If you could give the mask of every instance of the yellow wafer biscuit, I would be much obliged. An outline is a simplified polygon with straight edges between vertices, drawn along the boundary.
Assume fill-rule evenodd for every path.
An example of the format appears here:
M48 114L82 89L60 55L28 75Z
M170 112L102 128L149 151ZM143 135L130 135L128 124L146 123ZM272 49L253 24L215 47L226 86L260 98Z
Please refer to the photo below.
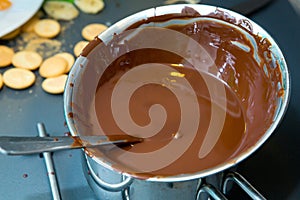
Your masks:
M14 55L14 53L13 49L8 47L4 45L0 45L0 67L5 67L11 64L12 63L12 59Z
M63 52L61 53L55 54L54 56L62 57L63 58L67 61L67 65L66 69L64 73L68 73L72 67L75 61L74 56L71 54L67 52Z
M0 38L2 40L9 40L14 38L19 35L19 34L21 30L21 28L18 28L9 33L5 35Z
M12 59L12 63L15 67L20 68L28 69L29 70L36 70L41 64L43 60L41 56L37 53L33 51L29 51L25 50L24 51L20 51L14 54L14 55Z
M55 20L51 19L43 19L36 22L36 24L34 26L34 30L37 35L41 37L48 38L52 38L56 36L60 33L61 27L59 23Z
M75 0L74 2L77 7L83 12L93 14L95 14L99 12L103 9L105 5L103 1L104 0Z
M65 74L55 77L47 78L42 82L42 89L48 93L55 94L60 94L64 92L64 90L66 82L68 76Z
M12 68L7 70L6 70L3 75L3 81L5 85L13 89L24 89L29 87L34 83L36 78L34 73L29 70L20 68Z
M30 32L34 32L34 27L39 20L38 16L36 15L34 16L21 27L21 31L29 33Z
M84 48L88 43L88 41L80 41L77 43L76 44L73 49L74 54L77 58L79 56Z
M58 56L53 56L48 58L41 64L41 65L39 69L39 73L42 77L46 78L58 76L64 74L68 64L66 60L65 59Z
M2 89L3 85L3 78L1 73L0 75L0 89Z
M93 23L88 25L83 28L81 33L83 38L89 41L93 40L95 37L104 31L108 28L106 25L97 23Z
M79 15L79 11L76 8L71 2L62 1L54 0L56 1L50 0L52 1L45 1L44 5L43 3L43 8L48 15L55 19L60 20L70 20L74 19Z

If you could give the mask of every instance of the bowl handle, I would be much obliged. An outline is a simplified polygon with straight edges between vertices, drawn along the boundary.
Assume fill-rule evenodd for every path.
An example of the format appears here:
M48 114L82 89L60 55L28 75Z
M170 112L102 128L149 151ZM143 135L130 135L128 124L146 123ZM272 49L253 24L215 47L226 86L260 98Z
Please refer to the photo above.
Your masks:
M95 173L91 167L89 162L87 160L87 166L89 170L91 176L98 186L105 190L112 192L118 192L123 190L127 188L132 184L133 180L133 178L124 176L123 174L122 178L122 182L118 183L113 183L115 184L109 183L108 183L103 180Z
M212 199L219 200L227 200L227 198L217 189L212 185L210 184L204 183L206 184L201 185L201 186L198 191L197 194L196 200L201 200L202 193L203 194L208 194Z
M230 181L231 181L235 183L249 195L252 199L258 199L263 200L267 199L255 189L245 178L238 173L236 172L231 172L227 173L224 179L223 186L223 193L226 194L227 192L227 186Z
M252 199L257 200L263 200L267 199L257 191L245 178L238 173L236 172L228 172L225 176L223 180L223 183L222 192L221 192L213 186L209 184L202 184L198 190L196 200L200 200L201 199L201 195L205 193L214 199L219 200L227 200L226 196L227 190L230 181L231 182L236 183L239 187L247 193Z

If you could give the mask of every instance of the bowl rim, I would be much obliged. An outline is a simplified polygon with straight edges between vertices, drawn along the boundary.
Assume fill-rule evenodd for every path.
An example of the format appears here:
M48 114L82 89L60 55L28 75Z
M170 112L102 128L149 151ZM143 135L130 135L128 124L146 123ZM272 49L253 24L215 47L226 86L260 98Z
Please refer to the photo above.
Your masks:
M238 13L228 9L209 5L199 4L178 4L174 5L169 5L156 7L144 10L131 15L119 21L111 26L97 37L103 40L111 38L114 33L120 33L134 23L147 18L160 15L181 13L182 9L185 7L190 7L198 11L202 16L213 12L217 10L227 13L232 16L237 20L245 20L249 21L253 28L252 32L269 40L272 46L272 50L280 60L280 69L282 73L282 81L285 91L274 121L257 142L233 158L216 166L195 173L187 174L181 174L173 176L156 176L148 178L147 181L166 182L172 182L190 180L205 177L225 170L241 162L255 152L258 148L262 146L275 130L283 118L288 106L291 91L290 86L290 74L284 57L279 47L270 34L254 21ZM73 83L80 72L80 64L86 62L86 57L81 55L76 60L69 74L66 84L64 95L64 112L67 125L72 135L76 135L73 118L69 116L69 113L73 111L71 106L73 90L77 88L69 86ZM119 171L114 168L108 163L97 157L92 157L92 159L104 167L110 169L115 172L131 177L135 177L133 175L128 173Z

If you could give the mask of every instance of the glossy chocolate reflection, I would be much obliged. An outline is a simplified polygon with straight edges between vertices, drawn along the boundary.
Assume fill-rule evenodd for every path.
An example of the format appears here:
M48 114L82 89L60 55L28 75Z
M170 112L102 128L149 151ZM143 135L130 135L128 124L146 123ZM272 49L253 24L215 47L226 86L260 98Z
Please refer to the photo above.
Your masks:
M140 126L147 126L151 121L149 111L153 105L160 104L165 110L167 118L161 130L153 136L149 137L143 142L121 149L117 147L101 153L114 162L113 167L120 171L124 171L140 178L146 178L154 176L169 176L195 173L218 165L231 159L255 144L270 126L274 119L278 96L282 95L278 87L281 88L281 75L278 63L273 62L268 40L252 34L250 25L244 22L237 22L227 14L217 11L208 16L202 16L193 10L192 16L190 10L185 9L181 15L169 15L149 18L132 25L129 29L136 28L143 24L147 24L151 22L160 23L175 19L192 20L189 24L167 26L166 28L177 31L190 37L202 46L213 60L213 63L208 63L205 70L200 73L188 59L171 52L160 49L138 49L122 55L107 67L99 82L95 96L95 107L98 121L105 134L126 134L117 124L111 108L112 96L117 83L127 72L142 65L149 67L158 63L173 69L174 73L166 73L162 84L146 84L136 89L130 98L128 110L133 121ZM172 87L180 88L181 95L186 98L195 93L200 114L200 120L196 122L198 126L195 138L191 144L179 158L163 168L148 172L135 171L122 155L124 150L136 153L148 153L159 149L169 144L173 140L179 140L187 134L178 131L182 115L178 98L172 91ZM209 83L224 88L224 95L218 98L226 98L226 110L223 128L216 143L208 153L199 158L199 150L203 144L210 125L216 123L218 119L212 118L212 105L217 103L210 96L218 94L212 94L207 84L209 78ZM118 34L107 46L115 50L128 47L128 45L135 44L135 38L143 38L143 31L139 31L130 41L117 48L113 42L118 39ZM183 78L189 81L191 88L181 87L178 81ZM90 58L88 65L97 65L96 59ZM94 48L94 45L98 45L102 41L96 40L90 47ZM90 50L86 49L84 54L88 55ZM217 112L222 112L222 105ZM188 52L193 55L199 52ZM191 117L190 122L195 123ZM238 23L242 25L232 26ZM153 39L159 36L153 35ZM162 157L158 159L166 159Z

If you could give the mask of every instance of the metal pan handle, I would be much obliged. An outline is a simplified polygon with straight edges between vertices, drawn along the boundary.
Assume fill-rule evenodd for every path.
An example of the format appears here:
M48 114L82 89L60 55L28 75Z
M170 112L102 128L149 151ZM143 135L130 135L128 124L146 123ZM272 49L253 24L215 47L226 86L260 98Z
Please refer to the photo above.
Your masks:
M238 173L236 172L231 172L227 173L224 179L223 186L223 193L226 194L227 192L227 186L230 181L234 182L235 183L249 195L252 199L257 200L263 200L267 199L257 191L245 178Z
M133 178L124 176L123 174L122 179L123 180L119 183L117 183L111 184L113 183L108 183L103 180L98 176L97 175L91 167L89 162L87 160L87 166L91 176L97 185L103 189L112 192L119 192L127 188L132 184L133 180Z
M216 200L227 200L227 198L217 189L213 186L209 184L203 184L199 189L197 193L197 195L196 200L201 200L201 196L204 194L207 194L212 198Z
M197 196L196 200L201 200L201 195L205 193L215 200L227 200L226 195L229 182L234 182L254 200L263 200L267 199L257 191L245 178L238 173L236 172L228 172L225 176L223 180L223 183L222 192L221 192L213 186L209 184L205 184L201 185L199 189L198 188Z

